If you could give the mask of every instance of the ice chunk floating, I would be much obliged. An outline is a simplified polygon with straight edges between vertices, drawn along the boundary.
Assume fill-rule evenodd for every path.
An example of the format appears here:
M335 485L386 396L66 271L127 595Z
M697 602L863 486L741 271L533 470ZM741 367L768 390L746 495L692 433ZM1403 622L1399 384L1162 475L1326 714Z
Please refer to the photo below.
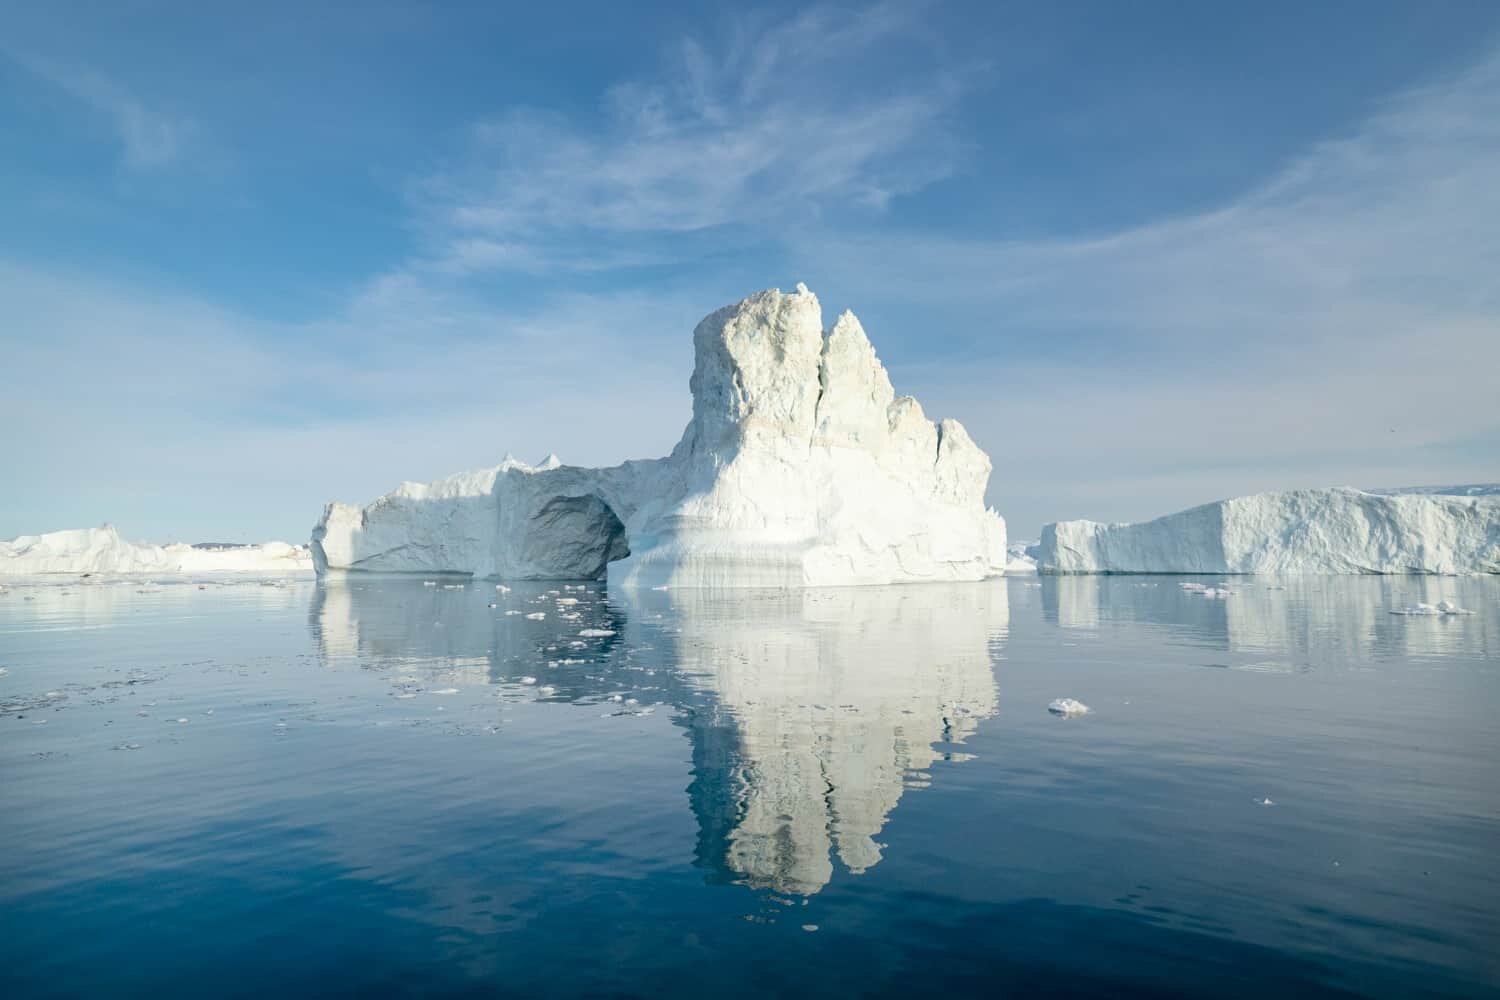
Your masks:
M930 421L914 398L897 396L858 319L846 311L825 331L818 298L800 283L791 294L768 290L710 314L694 330L693 415L681 440L669 457L598 469L564 466L554 457L536 467L509 458L500 465L423 485L408 483L365 507L330 503L312 533L312 549L319 574L353 571L455 573L516 579L607 578L624 586L792 586L976 580L1003 572L1006 561L1005 522L983 502L992 464L956 420Z
M1068 573L1343 574L1500 574L1500 497L1423 494L1378 495L1346 487L1267 493L1225 500L1137 524L1103 524L1082 519L1044 526L1037 561L1041 572Z

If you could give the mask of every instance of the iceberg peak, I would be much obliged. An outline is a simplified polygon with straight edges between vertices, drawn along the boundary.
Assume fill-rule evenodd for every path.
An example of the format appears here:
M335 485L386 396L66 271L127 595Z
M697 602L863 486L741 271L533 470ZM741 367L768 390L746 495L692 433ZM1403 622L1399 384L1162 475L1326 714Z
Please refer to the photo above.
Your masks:
M312 536L320 572L355 570L445 572L520 578L600 576L628 586L795 586L977 579L1001 572L1007 558L1003 520L982 502L992 465L957 420L932 423L912 397L898 397L858 317L846 310L825 330L817 297L800 281L791 294L772 288L712 312L693 329L692 417L671 456L603 469L564 467L553 455L536 468L510 463L417 488L406 486L362 509L330 504Z

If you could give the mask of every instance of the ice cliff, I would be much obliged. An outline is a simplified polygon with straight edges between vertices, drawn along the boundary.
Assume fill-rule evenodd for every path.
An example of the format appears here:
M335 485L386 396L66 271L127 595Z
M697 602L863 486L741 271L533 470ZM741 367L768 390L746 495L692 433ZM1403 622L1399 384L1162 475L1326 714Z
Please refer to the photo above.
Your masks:
M1082 519L1045 525L1038 551L1038 569L1054 573L1102 573L1477 574L1500 573L1500 497L1406 493L1381 495L1343 487L1266 493L1216 502L1136 524L1103 524Z
M181 543L157 545L124 541L113 526L106 525L99 528L66 530L34 535L25 535L0 543L0 575L111 573L219 573L223 572L300 573L312 570L310 549L281 542L239 546L197 546Z
M513 460L425 485L406 484L365 507L330 503L312 534L317 571L446 572L519 579L601 577L626 586L808 586L979 579L1002 571L1006 560L1004 521L982 501L992 465L956 420L930 421L914 398L897 395L858 319L846 311L825 331L817 297L801 284L791 294L768 290L708 315L694 330L693 414L681 440L669 457L598 469L563 466L554 459L535 467Z

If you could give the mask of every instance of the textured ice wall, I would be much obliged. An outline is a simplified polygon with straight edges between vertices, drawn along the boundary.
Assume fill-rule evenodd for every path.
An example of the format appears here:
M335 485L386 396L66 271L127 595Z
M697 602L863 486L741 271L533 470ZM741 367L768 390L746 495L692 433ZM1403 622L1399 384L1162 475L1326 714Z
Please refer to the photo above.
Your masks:
M363 508L331 503L312 535L320 573L354 570L444 572L528 579L607 576L626 586L802 586L980 579L1004 570L1005 522L983 504L991 463L956 421L930 422L912 397L898 397L856 317L846 312L825 332L817 297L800 284L791 294L769 290L712 313L694 330L693 417L669 457L598 470L514 462L425 485L409 484Z
M1500 573L1500 496L1378 495L1344 487L1258 494L1209 504L1136 524L1104 524L1080 519L1045 526L1039 548L1038 567L1045 573L1286 573L1469 574Z

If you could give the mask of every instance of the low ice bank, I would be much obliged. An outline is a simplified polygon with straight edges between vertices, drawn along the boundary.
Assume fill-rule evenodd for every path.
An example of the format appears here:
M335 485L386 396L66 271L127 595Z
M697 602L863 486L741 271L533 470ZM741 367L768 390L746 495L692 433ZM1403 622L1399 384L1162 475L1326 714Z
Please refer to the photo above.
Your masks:
M291 574L310 572L313 568L310 548L281 542L239 546L198 546L182 543L162 545L124 541L113 526L107 525L99 528L66 530L34 535L25 535L0 543L0 575L188 573L222 573L245 572Z
M982 502L992 464L956 420L932 422L912 396L898 397L858 319L846 311L826 330L817 296L800 284L789 295L771 289L714 312L694 329L693 413L681 440L669 456L599 469L564 466L554 458L534 467L507 457L500 465L425 484L406 484L368 505L329 504L312 532L312 549L318 572L444 572L513 579L601 578L630 587L797 586L976 580L1003 572L1007 559L1004 521Z
M1040 572L1062 573L1347 574L1433 574L1460 575L1500 573L1500 497L1492 495L1377 494L1343 487L1267 493L1221 501L1136 524L1105 524L1080 519L1045 525L1037 558Z

